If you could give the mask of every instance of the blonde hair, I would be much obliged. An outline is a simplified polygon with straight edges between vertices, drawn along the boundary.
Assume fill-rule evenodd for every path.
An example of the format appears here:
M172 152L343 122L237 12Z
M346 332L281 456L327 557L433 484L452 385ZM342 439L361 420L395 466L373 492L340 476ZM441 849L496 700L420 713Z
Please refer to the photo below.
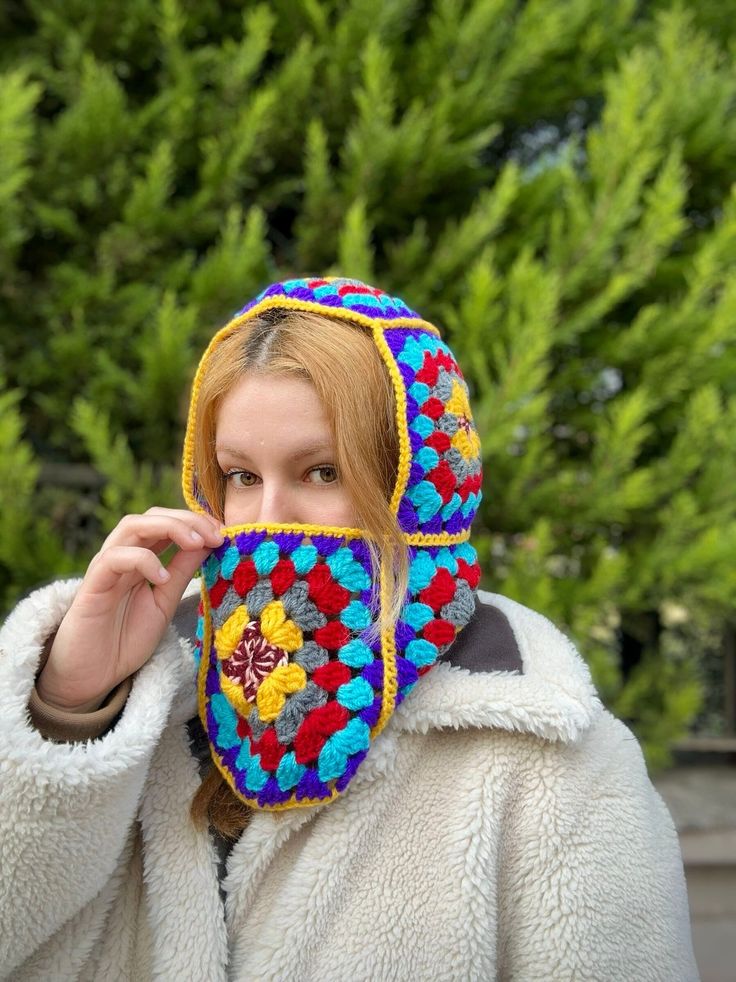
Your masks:
M366 534L375 576L389 575L389 602L381 609L381 625L383 629L396 623L404 599L408 576L408 553L390 503L397 477L399 455L395 400L391 379L369 331L323 315L276 308L248 321L222 340L210 353L199 389L194 427L194 465L200 491L213 514L223 521L225 482L215 456L216 419L224 396L246 374L262 374L303 378L313 385L324 408L335 440L335 461L339 476ZM207 819L223 835L234 838L246 824L249 809L237 799L217 770L205 777L192 803L192 817L200 823Z

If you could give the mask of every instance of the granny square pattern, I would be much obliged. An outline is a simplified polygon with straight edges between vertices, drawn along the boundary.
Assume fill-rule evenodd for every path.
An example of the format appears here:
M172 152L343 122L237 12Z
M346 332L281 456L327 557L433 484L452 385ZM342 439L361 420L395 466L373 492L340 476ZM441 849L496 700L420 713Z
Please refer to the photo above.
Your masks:
M347 541L341 536L246 531L229 536L202 566L210 614L208 631L201 616L198 632L198 661L205 644L204 699L207 732L221 768L241 797L260 807L277 807L292 803L312 804L342 792L365 757L373 731L378 727L388 687L391 710L405 698L422 674L429 670L471 616L479 573L473 548L468 544L411 550L409 591L395 634L395 655L386 657L377 628L378 598L367 547L361 539Z
M253 300L236 313L235 317L242 316L264 301L281 298L291 301L300 301L303 305L314 304L325 308L341 309L373 318L378 317L389 321L401 318L421 319L419 315L408 307L400 298L391 296L380 290L353 279L299 278L270 285Z
M387 345L398 369L406 394L405 416L411 460L406 486L398 508L398 520L403 532L454 535L468 530L481 500L481 474L480 443L472 417L466 384L450 349L439 337L424 330L396 329L385 333Z

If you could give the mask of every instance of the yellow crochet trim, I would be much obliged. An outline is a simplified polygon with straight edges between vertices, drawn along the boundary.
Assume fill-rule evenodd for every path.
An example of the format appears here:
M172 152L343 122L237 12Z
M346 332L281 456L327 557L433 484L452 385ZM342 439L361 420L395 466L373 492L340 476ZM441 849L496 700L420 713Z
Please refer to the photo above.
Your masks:
M399 456L397 478L390 505L393 514L397 515L400 502L403 496L409 479L411 459L411 450L406 419L406 395L401 376L398 368L380 328L376 325L373 329L374 341L380 353L392 381L395 398L395 417L399 441Z
M200 661L197 680L198 698L198 711L205 733L208 733L206 709L206 677L209 665L211 640L211 613L207 588L204 578L200 579L200 591L203 608L203 629L202 646L200 654Z
M286 802L275 805L258 805L256 794L249 798L237 789L234 779L230 773L224 766L221 757L215 752L211 753L216 766L236 796L242 801L254 809L261 811L277 812L288 811L298 808L314 807L321 805L326 805L342 795L333 786L329 797L297 800L293 798Z
M470 540L470 531L466 530L461 532L453 534L445 533L429 534L425 533L413 533L404 535L403 540L407 545L428 546L438 546L458 544Z
M300 691L306 686L307 678L304 669L296 663L276 667L259 685L256 695L256 703L260 719L267 723L273 722L279 715L285 704L287 695Z
M241 525L227 526L221 525L220 531L231 538L242 532L259 532L263 531L270 534L295 532L302 533L307 536L329 534L349 540L362 537L368 537L366 531L352 527L326 526L312 524L284 523L270 523L264 524L246 523Z
M373 319L365 315L338 308L326 308L323 304L286 298L271 297L265 299L246 313L233 319L214 335L199 362L192 386L183 452L182 485L183 496L188 507L195 512L206 514L206 510L197 502L192 493L194 470L194 429L199 393L205 365L214 348L247 321L272 308L283 308L318 312L330 317L352 322L371 330L389 370L394 369L393 379L397 393L404 392L399 379L397 383L398 372L383 337L383 330L405 327L427 331L439 337L441 332L431 323L421 319L401 318L389 321ZM405 414L400 421L397 413L397 421L405 426ZM378 342L379 336L384 347Z

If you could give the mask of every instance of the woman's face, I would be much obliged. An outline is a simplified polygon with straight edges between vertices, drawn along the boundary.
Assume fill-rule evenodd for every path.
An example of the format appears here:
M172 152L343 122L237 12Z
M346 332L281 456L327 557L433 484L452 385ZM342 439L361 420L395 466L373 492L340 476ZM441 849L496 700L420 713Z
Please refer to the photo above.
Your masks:
M305 380L287 376L247 375L230 390L222 401L216 423L216 458L226 481L224 525L288 523L352 527L358 524L357 516L337 473L333 437L323 408L312 384Z

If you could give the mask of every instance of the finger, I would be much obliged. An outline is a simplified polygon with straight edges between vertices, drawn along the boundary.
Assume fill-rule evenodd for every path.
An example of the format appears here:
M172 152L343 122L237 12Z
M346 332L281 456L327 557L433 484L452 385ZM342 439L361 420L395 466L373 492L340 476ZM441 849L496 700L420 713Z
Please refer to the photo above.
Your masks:
M194 512L188 509L170 509L157 506L152 506L143 514L150 515L168 515L186 520L190 519L193 516L200 521L207 523L214 529L219 531L223 524L218 518L208 513Z
M178 604L184 591L190 582L196 570L212 551L208 549L204 549L197 552L179 552L167 566L167 570L170 575L169 581L155 584L154 591L154 598L160 610L170 619Z
M113 546L99 554L94 563L89 566L85 581L86 591L96 593L106 593L120 586L122 578L129 574L137 574L138 578L147 580L154 585L168 582L171 576L155 554L146 548L131 546Z
M207 546L213 548L222 543L222 536L209 519L189 512L182 512L182 517L174 517L170 514L164 515L129 515L124 517L106 539L101 551L118 546L144 546L155 551L161 551L173 542L182 550L197 550Z
M167 570L170 574L173 581L182 583L184 587L188 584L199 567L207 558L212 553L210 549L205 548L197 552L178 552L167 565Z

